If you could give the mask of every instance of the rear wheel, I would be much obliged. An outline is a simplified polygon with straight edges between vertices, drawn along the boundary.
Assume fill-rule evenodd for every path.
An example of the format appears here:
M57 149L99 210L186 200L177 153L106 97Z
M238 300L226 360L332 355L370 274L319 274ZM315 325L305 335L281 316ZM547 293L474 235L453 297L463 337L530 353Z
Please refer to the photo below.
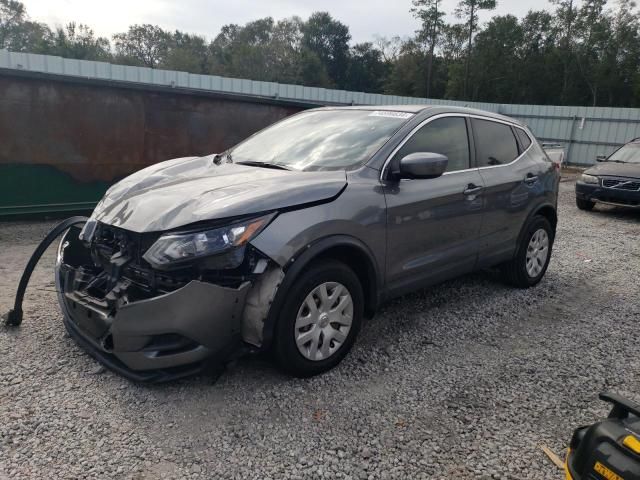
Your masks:
M576 204L579 210L591 211L594 207L595 203L591 201L582 199L576 197Z
M548 220L544 217L538 215L532 218L526 226L514 259L501 266L501 273L507 283L520 288L527 288L536 285L543 277L547 269L551 255L554 237L554 232Z
M360 327L363 315L364 297L359 279L351 269L340 262L329 260L321 263L315 263L301 275L292 288L280 312L276 333L275 356L282 369L296 376L307 377L327 371L339 363L352 347Z

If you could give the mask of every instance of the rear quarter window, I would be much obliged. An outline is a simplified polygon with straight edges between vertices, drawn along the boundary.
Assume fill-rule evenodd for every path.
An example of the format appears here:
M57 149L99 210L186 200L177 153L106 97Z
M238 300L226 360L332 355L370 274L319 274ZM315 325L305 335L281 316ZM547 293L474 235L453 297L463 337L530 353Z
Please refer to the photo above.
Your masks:
M510 163L518 157L519 153L516 139L509 125L488 120L482 120L473 118L472 122L476 151L477 166L481 167L502 165Z
M529 148L532 142L530 137L529 136L524 130L519 128L515 128L516 133L520 141L521 147L522 147L522 151L524 151Z

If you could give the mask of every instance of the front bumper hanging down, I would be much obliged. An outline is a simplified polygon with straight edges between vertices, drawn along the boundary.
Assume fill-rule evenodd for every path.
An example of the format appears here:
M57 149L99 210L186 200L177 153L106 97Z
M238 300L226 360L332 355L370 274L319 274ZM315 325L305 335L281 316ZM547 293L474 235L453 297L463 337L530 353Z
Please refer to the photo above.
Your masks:
M13 308L3 316L4 323L11 326L19 326L23 318L22 306L27 285L38 262L48 247L63 234L58 252L55 271L56 289L65 327L70 335L83 349L106 367L134 381L149 382L162 382L198 373L219 372L225 363L243 351L241 331L243 310L251 282L245 280L234 286L224 286L194 277L169 291L153 291L141 295L130 278L114 274L113 283L104 292L93 286L100 283L108 272L93 262L90 248L77 237L81 227L88 219L84 217L72 217L62 222L49 232L33 253L20 279Z
M38 262L44 253L57 237L68 230L72 226L84 224L89 218L82 216L75 216L65 220L52 229L41 242L36 249L29 260L19 282L14 303L14 307L1 317L8 326L18 326L22 323L23 317L23 311L22 306L27 286L33 272Z

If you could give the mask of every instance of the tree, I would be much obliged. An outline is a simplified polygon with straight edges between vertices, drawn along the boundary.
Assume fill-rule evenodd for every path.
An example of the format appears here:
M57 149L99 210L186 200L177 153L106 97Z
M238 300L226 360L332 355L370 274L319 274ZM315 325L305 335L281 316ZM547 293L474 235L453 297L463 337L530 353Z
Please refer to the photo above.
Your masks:
M411 11L415 17L421 20L422 26L418 33L418 38L427 45L429 54L428 56L427 75L426 96L429 97L431 92L432 75L433 69L434 54L438 41L440 32L444 25L444 18L445 14L440 7L441 0L413 0Z
M328 88L334 86L334 84L328 73L325 65L315 52L313 52L306 48L302 48L298 64L297 79L301 84L310 86Z
M602 85L608 81L610 69L615 63L611 57L612 50L611 40L612 36L611 29L611 19L603 15L606 0L585 0L577 14L576 20L577 42L575 55L580 74L591 94L591 105L596 106L598 102L598 95Z
M50 32L46 25L36 22L30 21L23 3L13 0L0 0L0 49L6 49L19 52L26 51L36 52L40 50L45 42L45 37Z
M558 52L562 59L562 86L560 100L561 104L568 104L569 96L569 81L571 73L570 70L573 62L574 26L574 22L577 15L577 8L574 4L574 0L550 0L552 4L556 5L555 17L559 27L563 33L562 39L559 46Z
M557 44L560 37L560 31L557 27L553 17L548 11L531 11L522 19L521 24L523 39L523 44L521 48L521 62L519 68L521 78L529 80L521 82L521 97L520 102L524 103L545 104L557 98L557 93L561 91L562 77L556 73L563 71L557 51Z
M383 60L387 63L392 63L396 61L401 50L404 42L400 36L396 36L389 38L377 35L374 35L374 44L381 53Z
M391 94L409 96L424 96L422 93L426 91L425 74L425 55L418 43L414 40L408 40L403 45L393 65L385 86L385 92Z
M267 81L272 81L274 75L272 62L270 58L270 46L274 22L273 18L267 17L250 22L243 26L235 25L227 25L223 27L220 34L213 42L213 47L218 51L216 55L223 70L223 74L236 77Z
M474 71L474 90L471 98L481 98L485 101L501 103L515 103L521 99L521 83L520 70L522 63L522 46L524 42L522 27L514 15L494 16L484 29L478 33L475 40Z
M465 25L461 24L450 24L443 27L441 38L441 50L443 58L449 63L460 61L464 56L466 36Z
M463 94L464 98L467 98L469 78L469 73L472 51L472 44L473 34L476 30L478 19L478 12L481 10L493 10L496 6L496 0L461 0L458 4L455 12L457 17L466 19L467 30L468 34L468 46L465 67Z
M349 42L351 38L348 27L342 23L332 18L328 12L317 12L312 14L302 27L302 47L314 53L321 61L330 77L338 88L344 88L346 81L346 73L348 68L349 52Z
M60 27L47 35L47 41L42 49L44 53L70 58L99 61L107 61L111 59L110 43L108 39L103 37L96 37L92 29L86 25L72 22L63 27Z
M447 73L444 82L445 87L443 97L452 99L463 98L464 86L464 65L466 34L466 26L463 24L451 24L445 26L442 31L441 40L441 50L443 69Z
M176 30L169 39L166 53L164 57L158 65L165 69L183 71L200 74L205 74L210 72L211 67L210 65L211 61L209 47L206 39L202 36L189 34Z
M155 68L166 59L171 39L171 35L158 26L147 24L130 26L127 32L117 34L113 35L117 55L122 61L136 63L151 68Z
M638 65L638 58L640 58L640 34L638 26L640 22L640 16L636 9L636 3L631 0L618 0L618 9L612 16L612 56L615 60L614 70L616 74L615 83L610 86L608 94L609 105L636 106L640 106L640 75Z
M215 62L215 68L219 73L258 80L287 82L296 83L299 79L299 72L303 61L308 61L310 57L302 58L301 35L301 27L302 21L296 17L275 22L272 18L268 17L248 23L244 26L232 25L225 25L212 44L213 55Z
M351 50L345 88L349 90L362 91L373 93L381 93L383 90L383 85L387 72L387 66L383 60L381 51L375 48L371 42L356 44Z
M303 62L302 53L302 28L303 22L301 18L296 16L278 21L274 26L272 35L270 48L272 53L274 68L279 71L278 77L278 81L292 83L301 83L299 64Z

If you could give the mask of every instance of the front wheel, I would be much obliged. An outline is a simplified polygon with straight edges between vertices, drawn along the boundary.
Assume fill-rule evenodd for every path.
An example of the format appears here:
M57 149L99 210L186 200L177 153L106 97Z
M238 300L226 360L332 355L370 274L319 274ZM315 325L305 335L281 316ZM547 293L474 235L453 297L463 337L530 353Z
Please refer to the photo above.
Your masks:
M577 208L581 210L590 211L594 208L595 204L594 202L587 200L581 199L576 197L576 202Z
M544 217L537 215L529 221L522 236L514 259L501 266L501 273L507 283L520 288L527 288L535 285L540 282L548 267L551 255L554 237L554 232L549 221Z
M351 349L361 325L364 307L364 297L360 281L353 271L341 262L328 260L314 264L300 276L292 288L281 310L276 330L275 357L282 369L295 376L306 377L322 373L336 366Z

